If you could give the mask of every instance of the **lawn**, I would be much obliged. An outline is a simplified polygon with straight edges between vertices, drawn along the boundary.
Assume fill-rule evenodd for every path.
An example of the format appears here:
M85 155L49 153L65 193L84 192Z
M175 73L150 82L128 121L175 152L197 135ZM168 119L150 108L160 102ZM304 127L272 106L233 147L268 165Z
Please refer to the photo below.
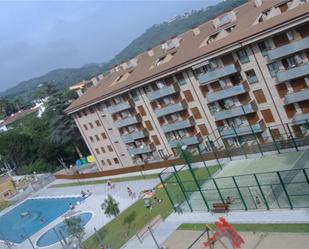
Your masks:
M79 181L77 180L71 183L57 184L52 185L48 188L59 188L76 186L89 185L103 184L107 183L107 179L103 179L105 180L101 180L83 181ZM156 179L158 176L157 174L149 174L141 176L143 175L134 176L119 178L112 178L112 181L115 182L136 181L134 180Z
M103 227L98 232L103 239L105 245L111 246L114 249L120 248L123 245L132 237L138 232L142 229L153 219L159 214L164 219L173 212L173 209L166 194L164 189L157 189L156 196L163 201L159 204L157 204L151 211L145 208L143 200L139 200L121 213L118 218L114 219ZM99 249L98 241L94 234L88 239L83 243L87 249ZM191 174L187 171L183 171L178 174L184 180L191 180ZM205 168L201 168L199 169L194 169L197 176L205 176ZM179 187L174 186L172 189L173 191L173 195L181 195L181 191ZM211 173L216 172L218 168L217 166L211 168Z
M304 233L309 233L309 224L232 224L233 228L240 232L285 232ZM178 227L178 230L184 230L203 231L205 228L205 224L183 224ZM216 230L216 229L215 225L211 224L208 225L214 230Z
M0 202L0 211L1 211L5 209L10 206L9 202Z

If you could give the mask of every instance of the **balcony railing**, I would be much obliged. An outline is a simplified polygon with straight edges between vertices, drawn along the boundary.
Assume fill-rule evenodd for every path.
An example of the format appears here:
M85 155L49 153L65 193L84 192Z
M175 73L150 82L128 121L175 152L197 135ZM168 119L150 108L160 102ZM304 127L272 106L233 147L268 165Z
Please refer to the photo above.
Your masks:
M232 128L233 127L218 127L218 128L220 131L220 133L223 138L227 138L239 136L248 135L252 134L252 130L255 133L259 133L264 131L266 128L266 126L264 120L260 120L257 124L249 125L245 125Z
M149 134L147 130L145 128L144 130L132 132L133 133L122 135L121 137L123 141L123 142L127 143L134 142L134 140L141 139L147 137Z
M285 97L285 104L290 104L303 101L309 99L309 88L296 92L292 93L288 93Z
M152 143L148 145L144 145L140 147L136 148L129 148L128 150L129 154L134 156L137 155L149 153L153 152L155 149L154 143L153 145Z
M277 74L277 79L279 83L282 82L289 81L289 80L305 76L309 74L309 65L308 63L289 69L288 69L284 71L279 71Z
M185 100L182 100L181 102L174 104L170 104L166 106L159 109L155 110L157 117L160 117L177 112L179 112L186 109L187 108L187 104Z
M241 94L248 92L249 88L247 82L245 81L242 83L232 87L226 88L222 90L214 92L209 92L207 95L208 102L214 102L223 99L227 98Z
M308 37L301 40L295 41L291 43L268 51L268 55L270 60L274 60L296 53L300 51L305 50L309 48L309 37Z
M163 131L166 133L173 131L179 130L187 128L189 128L195 125L195 121L193 117L188 118L190 119L184 120L178 120L173 123L169 124L166 124L162 126Z
M128 126L139 123L140 121L141 123L141 119L140 115L135 115L137 116L131 116L121 120L119 120L114 123L117 128L121 128L127 126Z
M237 66L234 64L230 64L230 65L215 69L215 70L208 72L205 74L201 74L198 76L198 80L201 86L211 82L223 77L233 74L237 72L238 72L238 66Z
M119 103L115 105L109 106L108 109L109 113L113 114L119 112L130 109L130 108L134 107L134 102L131 98L130 100Z
M202 136L199 134L189 137L184 137L180 139L173 139L169 141L169 143L172 148L176 148L177 146L188 145L194 145L198 144L202 142Z
M147 95L147 99L148 97L149 101L153 101L160 98L167 96L168 96L175 93L179 91L179 87L178 84L174 83L174 84L162 88L152 92L149 92Z
M294 116L292 120L293 123L296 124L305 124L305 123L309 124L309 113L300 113L302 114L298 114L294 115Z
M222 120L226 119L243 115L255 112L257 111L257 106L254 100L248 104L231 108L231 109L220 111L213 114L215 118L216 121Z

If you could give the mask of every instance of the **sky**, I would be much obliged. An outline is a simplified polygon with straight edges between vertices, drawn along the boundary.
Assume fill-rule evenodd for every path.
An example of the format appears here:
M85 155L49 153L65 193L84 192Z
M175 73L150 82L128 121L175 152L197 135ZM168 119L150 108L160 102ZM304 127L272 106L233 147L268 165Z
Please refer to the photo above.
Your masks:
M151 1L147 0L141 1L116 1L89 1L48 1L44 0L38 1L8 1L0 0L0 92L30 78L40 76L54 69L70 67L79 67L85 64L95 62L106 62L114 56L152 25L161 23L178 14L216 4L217 0L192 1L188 0L176 1Z

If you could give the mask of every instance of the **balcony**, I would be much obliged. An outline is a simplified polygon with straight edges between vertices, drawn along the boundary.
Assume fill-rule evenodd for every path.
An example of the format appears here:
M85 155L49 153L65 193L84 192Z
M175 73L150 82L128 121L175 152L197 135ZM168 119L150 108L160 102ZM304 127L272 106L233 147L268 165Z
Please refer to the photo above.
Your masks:
M147 95L147 99L148 97L149 101L153 101L160 98L171 95L179 91L179 87L177 83L173 84L149 93Z
M130 100L119 103L115 105L109 106L108 109L109 113L113 114L119 112L130 109L130 108L134 107L134 102L131 98Z
M128 151L131 156L133 156L143 154L150 153L154 151L155 149L154 143L153 145L152 143L148 145L144 145L138 148L129 148Z
M239 84L235 86L226 88L222 90L214 92L209 92L207 95L207 99L209 103L217 101L223 99L231 97L248 92L249 87L248 86L247 82L246 81L241 84Z
M170 104L166 106L159 109L155 110L157 117L160 117L177 112L179 112L186 109L187 108L187 104L185 100L182 100L181 102L174 104Z
M193 117L188 118L190 119L184 120L178 120L173 123L164 125L162 127L163 131L166 133L170 132L187 128L189 128L195 125L195 121Z
M307 100L308 98L309 100L309 88L307 88L297 92L289 93L285 96L285 104L290 104Z
M122 134L121 138L123 141L123 142L127 143L134 142L134 140L135 140L147 137L149 135L148 131L144 129L145 130L137 131L127 134L123 135Z
M121 120L119 120L114 123L117 128L120 128L128 126L139 123L140 121L141 123L141 118L138 114L137 116L131 116Z
M277 79L279 83L291 80L292 79L293 79L305 76L309 74L309 64L304 64L300 66L299 66L289 69L288 69L284 71L279 71L277 74Z
M256 101L252 101L248 104L239 106L231 108L231 109L220 111L213 114L215 118L216 121L222 120L226 119L243 115L255 112L257 111L257 106L255 102Z
M191 137L184 137L180 139L173 139L169 141L170 146L173 148L175 148L180 145L185 145L189 146L190 145L194 145L198 144L202 142L202 136L199 134L196 135Z
M293 120L292 118L292 123L297 124L305 124L305 123L309 124L309 113L300 113L302 114L298 114L294 115Z
M205 74L201 74L198 76L198 80L201 86L211 82L223 77L225 77L227 76L235 73L238 72L238 68L235 64L231 64L229 65L224 67L218 68Z
M304 50L309 49L309 37L308 37L301 40L296 41L286 45L268 51L268 55L270 60L275 60L298 52Z
M239 136L248 135L252 135L252 129L254 133L256 133L263 132L266 128L266 126L263 120L260 120L257 124L249 125L245 125L232 128L233 127L218 127L218 128L220 131L222 137L225 138L229 138ZM236 131L236 133L234 132ZM235 128L235 131L234 130Z

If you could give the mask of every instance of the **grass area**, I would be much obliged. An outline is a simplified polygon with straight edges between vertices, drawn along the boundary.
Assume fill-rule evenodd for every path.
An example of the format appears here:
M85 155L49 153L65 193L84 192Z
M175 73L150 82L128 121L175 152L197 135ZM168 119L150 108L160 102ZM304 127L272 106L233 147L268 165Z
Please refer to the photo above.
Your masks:
M145 208L143 200L139 200L135 203L122 212L116 219L114 219L103 227L98 232L106 245L111 246L111 248L115 249L119 248L129 240L133 236L142 229L153 219L159 214L164 220L173 210L173 209L167 196L164 189L158 189L155 196L162 200L161 204L157 204L151 211ZM95 234L88 239L83 243L87 249L99 249L98 241ZM183 171L178 174L184 180L191 180L191 175L189 171ZM180 196L181 192L180 188L174 185L168 190L172 190L174 195ZM197 176L204 176L205 168L198 169L194 169ZM218 168L217 166L210 169L213 174Z
M282 232L305 233L309 233L309 224L232 224L232 225L237 231L242 232ZM183 224L178 227L178 230L184 230L203 231L205 228L205 224ZM208 225L214 230L216 230L216 229L215 225L211 224Z
M9 202L0 202L0 211L1 211L5 209L10 206Z
M105 180L99 180L83 181L73 180L75 181L71 183L57 184L52 185L48 188L59 188L76 186L91 185L101 184L105 184L107 183L107 179L103 179ZM150 174L141 176L143 175L134 176L119 178L112 178L112 182L118 182L133 181L137 180L154 179L158 177L158 174Z

